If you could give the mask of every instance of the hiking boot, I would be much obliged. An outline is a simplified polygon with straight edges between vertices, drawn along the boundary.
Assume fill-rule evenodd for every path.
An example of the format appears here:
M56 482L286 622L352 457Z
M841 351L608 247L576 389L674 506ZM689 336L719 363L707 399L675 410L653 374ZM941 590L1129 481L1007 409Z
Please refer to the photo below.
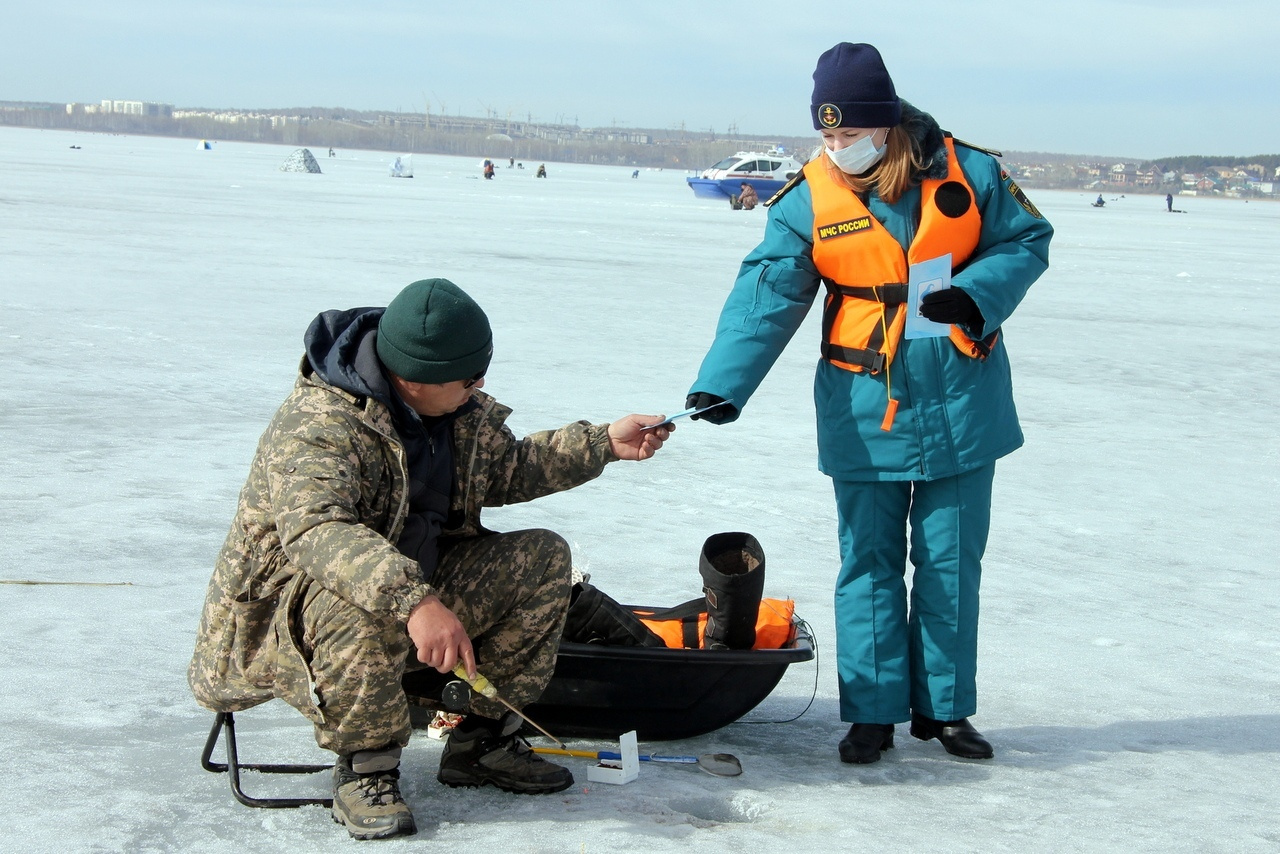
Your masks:
M412 814L402 798L398 787L400 747L341 755L333 767L334 787L332 814L334 821L346 827L351 837L358 839L376 839L416 833L416 825Z
M533 751L527 741L516 734L523 720L515 713L509 713L496 722L470 715L449 736L441 760L437 778L441 783L454 787L475 787L488 784L513 793L536 794L558 792L570 787L575 781L568 769L545 760Z

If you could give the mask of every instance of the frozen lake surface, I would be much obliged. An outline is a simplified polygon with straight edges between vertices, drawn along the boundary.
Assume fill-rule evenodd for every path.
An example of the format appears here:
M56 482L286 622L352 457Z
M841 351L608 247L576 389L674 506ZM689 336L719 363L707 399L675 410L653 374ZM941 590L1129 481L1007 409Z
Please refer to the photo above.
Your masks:
M579 784L552 797L444 788L434 780L441 743L418 734L405 752L403 787L421 833L378 848L540 852L750 850L781 843L796 851L1276 851L1280 846L1275 780L1280 778L1280 522L1280 345L1280 204L1178 197L1185 214L1165 214L1162 196L1126 196L1094 210L1086 192L1030 192L1057 230L1049 269L1005 328L1027 447L1000 462L983 590L978 726L997 749L994 762L962 762L898 729L897 748L872 767L840 764L831 593L838 562L832 488L817 470L810 384L817 348L816 310L735 425L684 424L654 461L611 466L601 479L573 492L485 514L492 528L553 527L573 544L576 564L620 600L669 605L698 595L697 554L707 535L732 529L755 533L767 553L766 595L793 597L821 644L816 701L798 721L815 685L814 663L796 665L748 720L696 739L650 746L669 753L733 752L744 774L723 780L686 767L647 767L623 788L586 783L587 760L569 760ZM492 318L497 348L485 389L512 407L517 432L681 408L741 258L759 239L766 216L692 197L681 172L549 163L546 181L504 165L486 182L475 159L414 155L414 180L388 178L393 153L315 150L323 175L278 172L293 147L122 136L0 128L0 471L7 579L114 586L0 585L0 741L13 808L0 826L0 851L349 851L354 844L322 809L248 810L232 800L225 776L202 772L197 760L213 717L192 700L184 680L204 591L258 436L294 381L305 326L321 310L383 304L416 278L447 276L475 296ZM242 761L326 761L300 714L277 702L238 715ZM244 786L256 793L325 792L328 780L248 776Z

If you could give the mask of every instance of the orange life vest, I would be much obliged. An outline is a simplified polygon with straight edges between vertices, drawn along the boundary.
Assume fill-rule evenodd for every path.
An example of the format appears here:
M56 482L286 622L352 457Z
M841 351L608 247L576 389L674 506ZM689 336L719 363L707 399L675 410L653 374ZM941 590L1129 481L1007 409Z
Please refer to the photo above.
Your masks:
M662 639L667 647L696 649L701 648L707 620L705 597L660 611L634 610L644 624ZM794 600L762 598L757 616L755 649L779 649L794 639Z
M922 181L920 223L906 252L887 229L879 223L853 191L831 174L837 168L825 157L816 157L803 167L813 200L813 260L828 290L824 305L822 356L836 366L855 372L867 370L874 374L893 361L905 327L909 265L950 253L953 272L971 257L980 237L981 219L972 188L960 168L951 136L945 138L948 169L946 177ZM962 353L983 360L995 343L998 332L981 341L974 341L954 325L949 338Z

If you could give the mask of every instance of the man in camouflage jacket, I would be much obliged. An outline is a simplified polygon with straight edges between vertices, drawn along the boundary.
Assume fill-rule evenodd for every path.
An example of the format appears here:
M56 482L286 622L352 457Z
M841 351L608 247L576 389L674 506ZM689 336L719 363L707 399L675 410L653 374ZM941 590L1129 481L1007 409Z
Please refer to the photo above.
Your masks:
M643 430L661 416L631 415L609 425L578 422L518 439L505 424L511 410L480 390L492 351L492 336L484 312L447 279L411 283L388 307L324 312L309 327L299 378L260 441L208 590L188 681L199 704L215 711L239 711L279 696L312 720L318 744L336 753L334 817L359 839L391 836L416 830L397 788L399 754L412 732L401 679L406 667L477 667L517 709L537 700L550 678L570 592L570 552L563 538L547 530L493 533L481 525L480 508L522 502L577 486L598 476L609 461L650 458L669 435L669 428ZM557 791L573 784L568 771L541 759L513 734L519 722L494 701L476 695L470 713L447 744L438 779L451 785L491 784L519 792Z

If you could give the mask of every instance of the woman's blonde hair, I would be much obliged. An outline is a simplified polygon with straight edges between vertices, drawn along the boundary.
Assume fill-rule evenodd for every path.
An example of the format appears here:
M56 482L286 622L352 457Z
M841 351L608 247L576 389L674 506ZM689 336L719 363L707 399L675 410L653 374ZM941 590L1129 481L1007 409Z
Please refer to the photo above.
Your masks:
M923 169L920 156L915 150L909 135L902 125L897 125L889 129L886 142L887 150L884 157L866 176L849 175L838 168L828 159L826 165L829 173L835 181L848 187L863 198L874 188L883 200L891 204L897 201L911 185L913 176Z

